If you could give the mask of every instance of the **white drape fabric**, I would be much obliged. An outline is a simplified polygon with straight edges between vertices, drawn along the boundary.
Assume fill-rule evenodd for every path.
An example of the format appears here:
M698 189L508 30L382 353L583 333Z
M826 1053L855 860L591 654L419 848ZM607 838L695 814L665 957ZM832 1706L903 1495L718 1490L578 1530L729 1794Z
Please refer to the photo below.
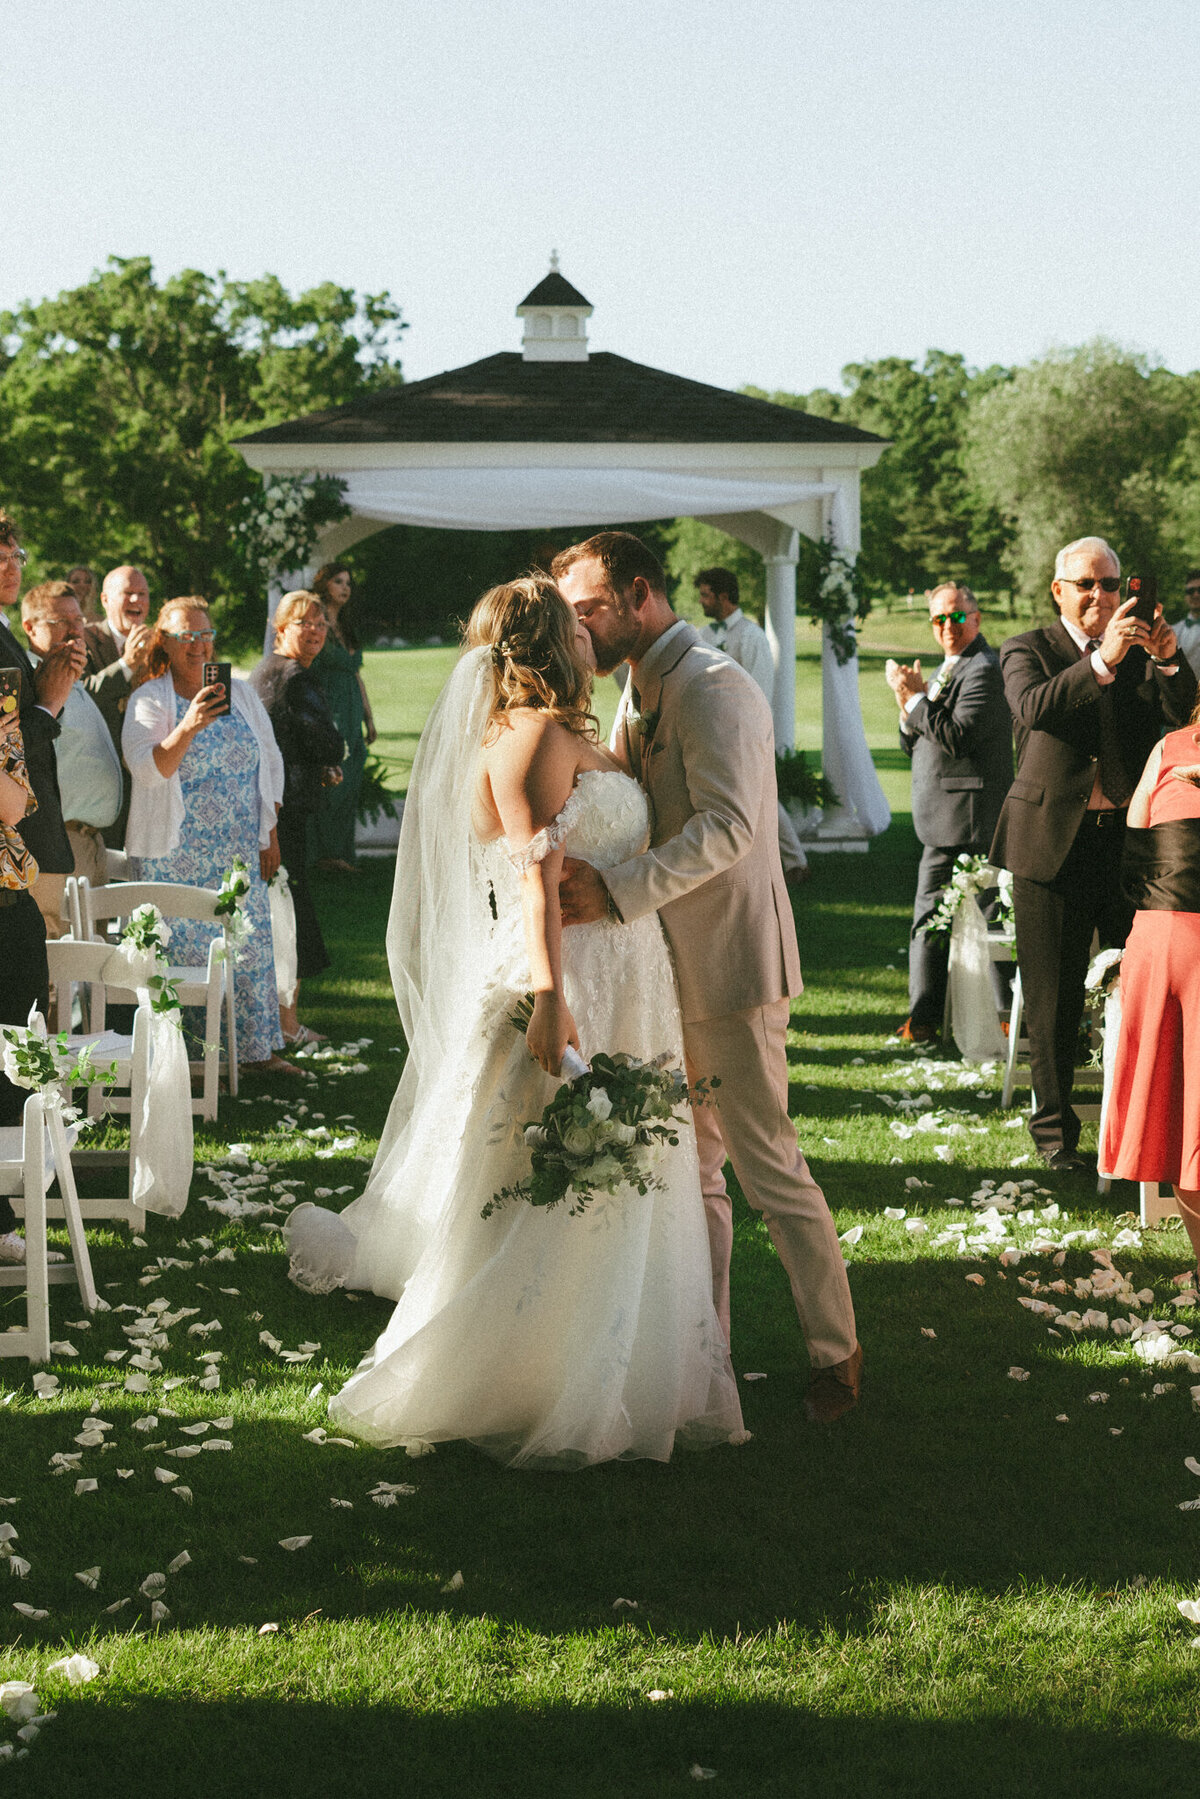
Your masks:
M298 979L298 952L294 904L287 876L281 867L275 879L268 884L268 897L273 941L277 996L281 1007L291 1007L294 1003Z
M190 1075L186 1045L176 1013L155 1013L150 1006L149 980L158 970L153 952L139 952L123 947L114 951L105 963L101 974L106 985L135 989L139 1006L145 1007L150 1020L150 1073L139 1119L131 1117L131 1154L133 1158L133 1204L160 1215L178 1217L185 1210L194 1169L194 1146Z
M767 482L640 468L360 468L333 472L346 484L345 499L354 514L390 523L481 531L597 525L662 518L768 510L835 493L831 484L789 481Z
M975 898L967 894L957 909L952 927L949 972L952 1036L965 1061L978 1062L1003 1057L1006 1045L997 1011L991 971L992 967L986 922Z
M882 834L891 822L891 815L870 754L863 725L858 684L859 673L856 655L843 665L838 662L830 641L829 625L823 631L822 682L823 770L841 800L844 811L868 837ZM822 835L836 835L828 821Z
M1122 1011L1120 981L1115 980L1106 996L1104 1010L1102 1063L1103 1084L1099 1130L1099 1145L1104 1146L1106 1116L1111 1096L1118 1044L1121 1032ZM1101 1179L1111 1179L1111 1170L1104 1165L1102 1156L1096 1169Z

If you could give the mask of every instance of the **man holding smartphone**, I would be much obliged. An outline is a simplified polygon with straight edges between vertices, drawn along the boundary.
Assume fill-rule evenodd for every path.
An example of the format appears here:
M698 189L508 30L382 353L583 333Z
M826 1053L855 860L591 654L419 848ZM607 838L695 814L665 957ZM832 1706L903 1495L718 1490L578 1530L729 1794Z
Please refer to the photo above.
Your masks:
M999 657L1016 734L1017 772L1001 810L990 861L1013 872L1017 955L1022 981L1034 1103L1029 1129L1042 1160L1054 1170L1088 1167L1078 1153L1079 1121L1070 1103L1092 935L1098 930L1102 946L1123 946L1133 915L1119 888L1126 804L1162 731L1185 723L1196 699L1196 681L1157 605L1151 622L1137 616L1139 593L1120 599L1120 560L1103 538L1084 537L1059 550L1051 587L1057 618L1052 624L1006 640Z

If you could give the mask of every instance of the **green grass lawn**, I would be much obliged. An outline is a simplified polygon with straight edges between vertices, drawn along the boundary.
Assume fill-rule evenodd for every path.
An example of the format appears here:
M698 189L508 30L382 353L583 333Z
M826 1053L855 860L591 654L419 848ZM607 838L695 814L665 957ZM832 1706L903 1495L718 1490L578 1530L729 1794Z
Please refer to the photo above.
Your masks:
M1024 1280L1076 1282L1128 1225L1129 1186L1099 1200L1086 1177L1037 1178L1019 1114L1000 1111L997 1076L898 1049L887 1034L904 1012L904 944L918 849L900 805L893 829L864 856L821 858L796 910L806 983L789 1041L792 1113L842 1232L863 1227L846 1252L866 1357L864 1404L834 1429L803 1421L806 1362L785 1279L760 1224L739 1200L733 1274L734 1356L753 1440L746 1447L566 1475L508 1474L460 1445L424 1459L305 1440L389 1313L371 1297L307 1297L288 1284L278 1225L291 1198L358 1193L395 1083L401 1045L382 949L392 865L316 887L335 965L306 989L306 1014L338 1042L371 1040L307 1082L258 1082L197 1134L198 1164L222 1164L236 1142L269 1172L271 1212L234 1220L202 1203L219 1190L201 1173L182 1221L152 1221L140 1246L117 1227L91 1233L99 1290L114 1309L85 1323L72 1288L54 1289L59 1393L38 1399L24 1363L0 1363L0 1511L31 1571L2 1580L0 1680L32 1680L55 1717L3 1776L13 1794L324 1795L661 1795L694 1790L696 1768L716 1771L712 1791L742 1795L1081 1795L1193 1790L1197 1753L1197 1652L1175 1602L1200 1592L1200 1485L1183 1461L1200 1451L1188 1369L1149 1366L1110 1332L1054 1328L1019 1304ZM375 656L367 673L399 758L449 656L421 649ZM1169 1304L1188 1257L1179 1227L1122 1238L1115 1265L1155 1297L1139 1313L1196 1326L1196 1310ZM156 1299L176 1312L143 1393L127 1392L126 1325ZM983 1180L1036 1183L991 1227L971 1203ZM73 1690L47 1666L77 1649L100 1664L98 1678ZM104 1450L75 1442L91 1409L111 1425ZM892 699L885 689L867 730L890 748ZM1071 1293L1058 1306L1126 1314L1129 1306ZM159 1622L141 1583L166 1573ZM201 1389L205 1354L219 1352L219 1387ZM227 1451L172 1456L216 1436Z

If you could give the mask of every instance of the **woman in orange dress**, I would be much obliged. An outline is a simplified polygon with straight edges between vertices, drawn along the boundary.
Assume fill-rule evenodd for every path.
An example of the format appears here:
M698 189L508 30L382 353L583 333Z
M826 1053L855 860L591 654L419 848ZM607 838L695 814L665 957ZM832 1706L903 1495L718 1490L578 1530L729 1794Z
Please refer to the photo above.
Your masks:
M1138 908L1121 965L1121 1029L1105 1126L1101 1165L1115 1177L1141 1182L1171 1182L1197 1258L1200 1263L1200 704L1187 727L1169 733L1152 752L1129 807L1124 862L1124 890Z

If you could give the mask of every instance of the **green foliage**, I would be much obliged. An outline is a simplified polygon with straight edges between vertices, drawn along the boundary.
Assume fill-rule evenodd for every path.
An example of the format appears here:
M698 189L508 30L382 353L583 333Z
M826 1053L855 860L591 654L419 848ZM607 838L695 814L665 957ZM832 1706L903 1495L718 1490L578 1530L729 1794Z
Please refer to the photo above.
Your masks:
M1007 537L998 513L979 498L963 465L962 445L973 400L1004 378L1004 370L973 371L960 355L930 349L922 366L898 357L848 366L842 371L847 393L819 389L806 395L746 389L778 403L875 432L891 442L877 466L862 475L862 549L857 565L868 590L876 594L931 586L940 580L959 579L989 590L1004 581L1000 558Z
M966 465L981 494L1005 519L1011 535L1007 559L1017 588L1029 599L1046 597L1057 549L1079 536L1095 534L1108 538L1127 566L1151 567L1170 580L1185 558L1184 542L1199 524L1190 479L1196 465L1196 377L1181 378L1104 339L1077 348L1056 351L1014 372L979 397L973 407L966 442Z
M785 749L776 753L776 771L778 795L781 801L794 803L809 808L832 808L839 803L838 796L828 778L810 768L804 750Z
M148 258L113 258L83 286L0 315L0 490L42 568L82 561L102 567L129 560L144 566L156 597L196 591L215 601L222 621L246 632L258 626L262 603L259 569L236 528L262 485L233 445L237 437L301 414L345 403L363 391L401 379L393 351L404 324L388 294L362 296L328 282L292 298L274 275L245 283L191 269L159 282Z
M378 756L368 755L364 764L357 807L357 818L372 825L381 814L394 819L397 815L396 802L401 796L387 785L388 766Z

